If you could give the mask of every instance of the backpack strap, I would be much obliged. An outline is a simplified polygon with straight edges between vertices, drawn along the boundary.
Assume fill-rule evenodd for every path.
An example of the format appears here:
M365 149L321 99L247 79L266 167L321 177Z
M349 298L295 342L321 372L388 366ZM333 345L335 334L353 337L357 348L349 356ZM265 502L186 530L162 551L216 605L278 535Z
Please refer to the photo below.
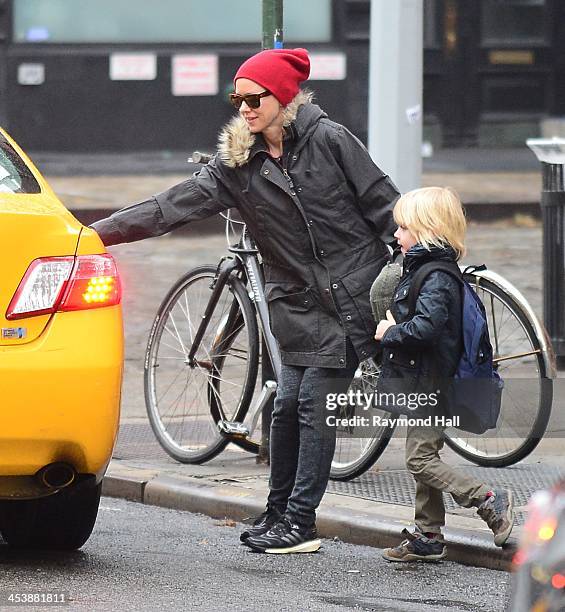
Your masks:
M424 264L416 271L412 280L408 294L409 318L413 317L415 313L416 303L423 284L428 275L436 271L442 271L449 274L461 284L463 284L462 274L457 264L444 261L431 261Z

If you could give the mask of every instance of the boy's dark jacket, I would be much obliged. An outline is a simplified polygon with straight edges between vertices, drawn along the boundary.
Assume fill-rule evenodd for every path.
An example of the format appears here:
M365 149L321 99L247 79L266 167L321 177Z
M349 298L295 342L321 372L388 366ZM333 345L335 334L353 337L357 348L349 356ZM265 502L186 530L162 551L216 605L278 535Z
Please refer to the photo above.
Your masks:
M292 183L287 180L278 164L268 153L263 138L252 135L242 117L235 117L221 134L219 154L196 175L147 201L122 210L92 225L106 245L133 241L166 233L191 221L202 219L232 207L237 208L259 246L264 265L265 287L273 332L279 343L283 364L343 368L346 360L346 335L350 337L359 357L363 359L379 351L374 339L375 327L369 301L369 289L389 256L383 240L391 241L395 227L391 212L399 193L390 179L375 166L363 145L344 127L331 121L307 94L300 93L287 108L288 140L284 148L291 151L285 160Z
M437 260L452 262L456 261L456 253L451 247L443 248L432 246L430 252L419 243L408 250L405 257L403 274L394 294L391 312L397 324L387 329L381 341L383 349L382 377L392 379L404 379L407 384L404 388L408 391L426 391L433 390L434 384L427 388L433 377L444 379L451 378L456 370L462 353L462 305L461 286L452 276L442 271L431 272L425 279L416 303L415 315L409 320L408 293L416 270L426 262Z

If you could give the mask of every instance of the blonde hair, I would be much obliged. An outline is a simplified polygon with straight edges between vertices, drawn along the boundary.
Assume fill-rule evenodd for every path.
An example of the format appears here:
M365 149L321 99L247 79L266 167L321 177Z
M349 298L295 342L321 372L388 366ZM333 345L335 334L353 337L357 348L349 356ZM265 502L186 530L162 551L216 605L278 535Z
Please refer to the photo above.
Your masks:
M400 226L407 228L417 241L429 250L432 245L440 247L451 246L455 251L458 259L466 253L465 244L466 221L461 202L456 192L450 188L434 187L428 187L411 191L401 196L395 205L393 213L395 222Z

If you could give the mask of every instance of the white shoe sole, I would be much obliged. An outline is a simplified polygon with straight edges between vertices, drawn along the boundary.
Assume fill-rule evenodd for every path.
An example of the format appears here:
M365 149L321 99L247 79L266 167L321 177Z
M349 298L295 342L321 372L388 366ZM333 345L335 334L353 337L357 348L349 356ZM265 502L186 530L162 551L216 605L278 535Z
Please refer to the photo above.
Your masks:
M264 550L265 553L270 554L280 554L303 553L309 553L318 551L321 546L321 539L316 539L299 544L291 547L285 548L268 548Z

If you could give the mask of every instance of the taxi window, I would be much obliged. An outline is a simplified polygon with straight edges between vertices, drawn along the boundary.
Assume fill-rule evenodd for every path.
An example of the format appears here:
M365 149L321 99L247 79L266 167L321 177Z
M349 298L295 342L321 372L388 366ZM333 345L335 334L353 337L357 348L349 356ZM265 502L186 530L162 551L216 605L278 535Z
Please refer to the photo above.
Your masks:
M40 193L41 190L39 185L29 170L8 142L0 135L0 194L5 193Z

